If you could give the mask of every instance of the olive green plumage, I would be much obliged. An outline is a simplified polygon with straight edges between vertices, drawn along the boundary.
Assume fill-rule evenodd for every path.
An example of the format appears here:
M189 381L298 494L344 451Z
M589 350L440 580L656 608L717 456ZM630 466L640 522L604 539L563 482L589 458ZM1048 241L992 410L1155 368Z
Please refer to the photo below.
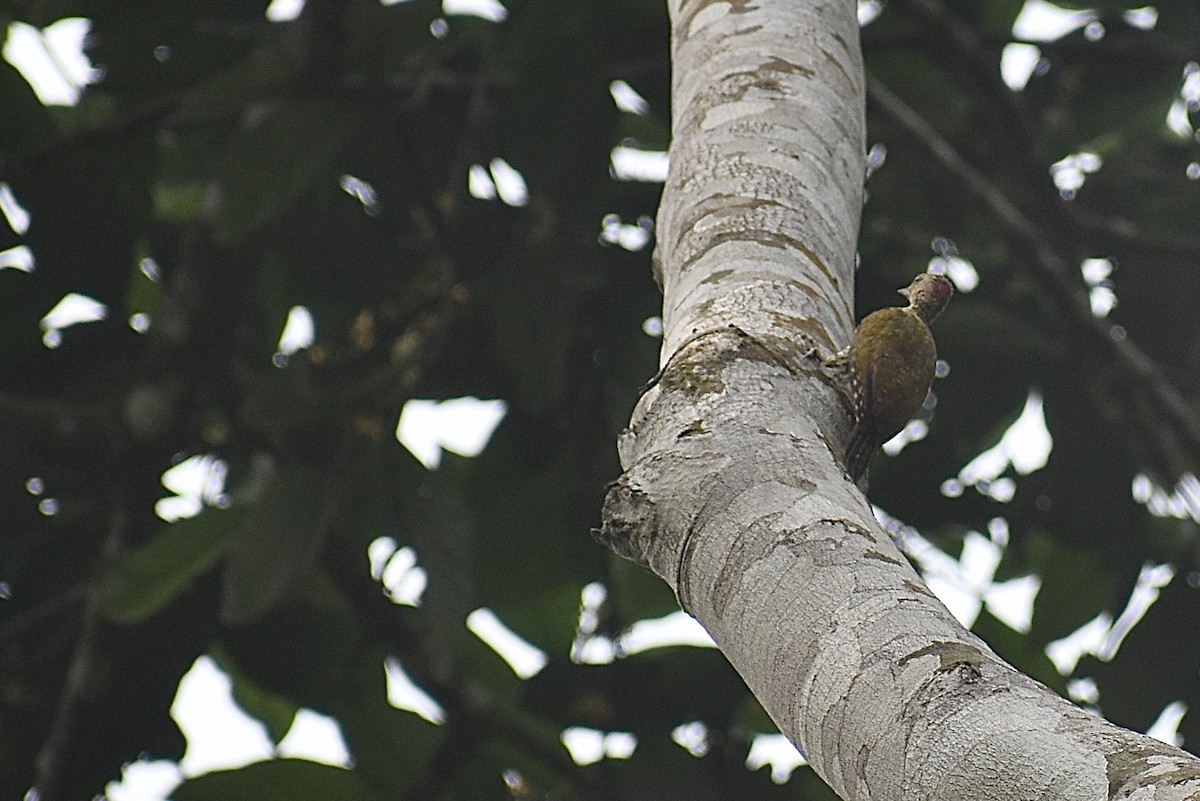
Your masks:
M854 333L847 357L855 422L843 458L847 474L857 483L865 472L870 459L880 446L900 431L922 406L935 372L937 353L929 323L942 311L953 293L950 281L941 275L921 274L916 277L907 289L901 291L909 300L908 306L886 308L873 312L861 321Z

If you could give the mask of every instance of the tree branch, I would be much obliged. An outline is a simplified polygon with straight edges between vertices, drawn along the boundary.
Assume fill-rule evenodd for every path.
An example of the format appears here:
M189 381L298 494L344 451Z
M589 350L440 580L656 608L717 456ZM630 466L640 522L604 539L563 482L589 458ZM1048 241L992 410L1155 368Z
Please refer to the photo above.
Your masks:
M942 58L948 65L947 74L953 76L959 73L963 64L989 94L983 107L997 124L1004 127L1014 139L1012 151L1020 156L1027 172L1037 172L1029 157L1037 151L1033 119L1025 102L1003 82L999 69L1001 44L990 43L973 28L965 23L939 0L893 0L897 6L919 17L924 28L934 30L944 42L949 44L953 54L950 58ZM944 47L932 47L925 50L941 56L951 53Z
M947 174L966 188L967 192L989 210L1003 231L1033 257L1022 265L1044 288L1058 311L1067 317L1097 351L1112 355L1127 378L1146 391L1152 399L1154 412L1168 423L1170 430L1164 431L1142 415L1143 427L1156 445L1154 452L1162 463L1156 467L1172 480L1195 469L1200 462L1200 421L1178 389L1164 374L1159 366L1133 343L1119 334L1103 320L1092 315L1087 294L1078 275L1050 244L1052 238L1022 211L985 175L968 162L933 127L878 80L868 78L868 96L878 109L909 135Z
M0 646L9 646L11 642L37 627L41 628L46 620L88 598L88 584L79 583L14 616L0 626Z
M686 610L701 622L766 710L824 780L844 799L964 799L1050 797L1083 801L1120 796L1189 798L1200 785L1200 759L1092 716L1011 667L954 619L906 562L838 463L837 404L798 362L794 373L728 333L698 336L735 326L776 352L775 332L839 331L838 313L851 276L855 226L862 199L862 70L852 3L764 0L736 10L676 0L672 3L673 123L670 170L660 209L658 256L664 291L663 374L641 400L618 447L625 473L607 496L602 537L667 581ZM944 141L934 135L924 140L1036 259L1039 279L1052 283L1055 306L1081 310L1082 279L1047 245L1036 226ZM912 124L924 123L901 104L889 104Z
M70 129L35 149L0 155L0 177L21 166L35 166L43 162L60 157L63 153L107 140L116 139L157 123L169 116L178 107L179 97L165 96L152 99L139 107L101 123Z
M35 788L37 801L69 801L66 791L71 770L73 753L81 722L88 717L80 708L91 703L94 696L94 685L104 674L104 657L102 653L103 628L102 611L105 598L102 575L123 547L126 537L127 518L119 489L113 486L109 494L112 506L108 528L96 566L97 570L86 589L80 623L81 627L49 734L36 759Z

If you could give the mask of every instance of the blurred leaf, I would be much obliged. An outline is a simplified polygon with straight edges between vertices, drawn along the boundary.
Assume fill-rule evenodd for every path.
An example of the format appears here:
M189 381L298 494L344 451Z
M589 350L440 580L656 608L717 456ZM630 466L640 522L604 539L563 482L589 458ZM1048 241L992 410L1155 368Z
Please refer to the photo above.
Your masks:
M166 221L182 223L191 221L199 217L202 207L205 187L198 183L164 183L154 185L154 208L156 217Z
M445 736L446 728L432 724L413 713L396 709L387 700L383 653L365 649L355 657L343 675L345 683L343 701L332 710L339 720L358 773L382 798L399 798L409 792L412 782L425 771Z
M610 554L610 568L613 583L606 604L615 604L613 623L620 628L625 628L642 619L662 617L679 610L679 603L671 589L654 575L625 559Z
M379 798L350 770L294 759L280 759L252 764L242 768L214 772L185 780L171 793L175 801L328 801L333 798L342 801L372 801Z
M605 761L604 768L609 780L613 782L621 798L637 801L661 798L716 799L736 798L751 801L764 801L814 797L806 794L799 795L794 785L778 785L771 781L767 768L752 772L744 766L749 744L741 740L722 740L720 730L709 730L714 736L708 753L701 757L694 756L671 739L669 728L639 736L636 751L631 759ZM821 799L829 796L815 795Z
M191 86L181 104L176 117L178 122L192 123L238 117L249 104L266 101L284 91L300 77L303 65L298 58L298 47L290 34L284 34L279 40L274 40L250 53L243 61L221 70L204 81Z
M1103 610L1116 614L1122 601L1119 595L1118 577L1110 567L1104 564L1100 554L1067 547L1043 533L1031 535L1023 548L1027 555L1023 565L1034 571L1043 581L1036 600L1030 639L1042 645L1070 634Z
M214 221L217 238L226 244L238 241L286 211L293 202L309 192L324 191L331 194L337 189L335 159L352 135L355 125L353 109L344 103L324 98L298 98L268 108L233 143L218 171L219 207Z
M310 583L307 593L293 603L281 604L246 624L229 630L223 636L221 658L230 662L238 675L244 675L265 691L289 700L299 707L309 707L329 714L349 703L353 687L343 681L331 682L330 676L345 676L356 662L358 652L363 646L363 623L325 578L319 577Z
M487 523L473 550L473 563L480 604L490 607L513 629L545 650L566 654L574 637L580 593L588 578L598 575L606 553L588 535L600 494L600 482L595 483L596 506L591 505L592 488L575 485L567 468L537 459L532 443L552 433L537 429L540 420L516 421L512 412L497 430L487 450L472 461L465 496L471 504L475 519ZM573 493L587 493L588 506ZM528 425L531 430L521 433L518 425ZM567 456L554 451L556 460Z
M555 798L573 792L572 786L561 781L561 775L546 757L546 751L535 757L524 743L514 738L492 738L470 758L462 760L458 766L449 789L448 798L466 801L484 801L489 798L498 801L511 801L515 798L527 797ZM544 744L547 751L560 753L563 758L568 758L566 749L553 732Z
M1126 636L1115 659L1105 662L1089 657L1081 662L1080 673L1095 679L1100 691L1100 707L1108 718L1117 724L1141 731L1147 730L1167 704L1182 701L1187 710L1195 710L1200 703L1200 690L1195 679L1200 667L1200 654L1193 645L1200 636L1200 617L1195 613L1200 601L1200 583L1193 574L1190 581L1184 576L1177 576L1164 588L1144 618ZM1187 714L1180 726L1187 747L1194 749L1200 732L1200 723L1193 714ZM1155 681L1146 681L1145 676L1153 676Z
M4 142L4 150L11 152L22 150L43 144L53 135L54 129L51 117L21 73L6 60L0 60L0 95L5 111L0 117L0 142ZM9 21L0 14L0 24L7 31Z
M161 276L159 269L148 252L142 250L137 256L132 267L132 275L126 292L123 310L126 316L138 313L145 314L150 321L157 319L162 311L164 294Z
M310 573L333 521L328 518L330 500L327 486L328 476L316 467L282 468L270 477L263 491L241 523L225 564L222 609L222 619L231 624L245 623L256 618L296 590Z
M114 622L129 625L146 620L191 587L199 577L211 569L225 553L245 516L244 508L218 509L209 507L196 516L166 525L159 535L146 544L126 555L108 575L105 581L105 616Z
M421 620L427 640L426 655L439 675L448 677L459 669L462 647L472 637L464 625L468 614L480 605L475 573L479 532L469 514L467 500L458 489L447 485L440 471L421 482L417 498L413 499L399 534L402 542L415 546L419 563L428 573L429 582L422 598ZM447 462L460 458L446 454L442 467L449 468Z
M226 672L232 683L232 698L246 713L263 724L270 740L275 747L285 737L295 721L298 708L296 704L277 694L264 689L239 669L234 661L228 658L221 658L218 652L218 661L222 670Z
M526 708L561 726L582 726L602 729L631 731L640 734L671 729L681 724L696 720L720 727L730 724L742 710L746 685L717 649L677 646L656 649L617 660L608 665L581 665L555 659L541 672L524 684ZM705 692L694 692L697 685L705 687ZM679 682L680 676L689 676L688 682Z
M208 77L241 60L269 30L263 15L264 2L232 3L221 0L161 0L152 4L92 3L79 15L91 20L91 31L85 43L87 56L105 72L99 93L123 102L141 104L154 97L178 94L197 84L203 85ZM255 77L247 72L243 77L244 83L252 83Z

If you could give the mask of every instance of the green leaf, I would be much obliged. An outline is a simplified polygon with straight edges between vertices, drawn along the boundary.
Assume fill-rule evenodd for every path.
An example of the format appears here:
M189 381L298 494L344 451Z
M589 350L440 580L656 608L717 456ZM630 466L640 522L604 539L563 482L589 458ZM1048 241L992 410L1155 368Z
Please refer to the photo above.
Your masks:
M263 724L272 743L276 746L285 737L293 724L298 710L297 704L279 694L269 691L244 673L238 666L236 662L218 648L215 654L223 671L229 676L232 684L232 696L236 703L248 714Z
M310 98L297 100L270 109L232 144L218 173L220 201L215 220L217 239L227 244L239 241L281 214L296 200L313 189L324 178L331 194L336 191L334 160L354 131L354 119L347 108L336 101Z
M321 516L326 499L324 472L314 468L279 469L269 480L262 494L242 525L225 566L221 616L225 623L238 624L253 620L293 591L308 575L315 562L329 527Z
M212 568L225 552L244 515L241 509L221 509L209 508L197 516L168 524L159 535L146 544L128 554L106 577L104 615L113 622L128 625L138 623L151 617L191 586L196 579Z
M156 217L165 221L185 223L195 220L200 214L203 208L204 186L197 181L182 183L169 183L165 181L153 185L153 203Z
M409 798L413 779L427 775L443 746L448 728L432 724L415 714L392 707L387 697L383 652L363 649L340 674L342 702L330 710L340 723L345 741L354 758L358 775L384 798Z
M146 314L152 320L159 318L163 303L163 288L160 277L149 275L142 261L152 256L144 245L138 248L131 272L131 277L125 295L124 308L127 315L138 313Z
M301 760L283 759L257 763L237 769L210 773L184 781L171 795L176 801L328 801L333 798L342 801L370 801L378 797L350 770Z
M227 630L216 653L222 664L231 667L230 676L246 676L265 692L289 700L298 707L306 707L336 716L344 725L342 710L352 702L354 688L341 679L331 681L331 677L343 677L350 670L363 646L363 634L359 620L351 609L342 605L335 594L322 592L329 586L318 579L309 583L309 591L298 603L282 604L248 624Z
M187 124L225 119L236 119L247 106L286 93L290 86L294 86L302 72L303 66L293 37L284 32L279 39L270 41L248 53L243 59L190 86L176 116L177 121Z
M3 102L5 113L0 116L0 141L5 142L5 150L11 152L20 148L44 144L53 133L53 124L50 116L22 75L6 61L0 60L0 98ZM0 23L8 27L6 18L0 18Z

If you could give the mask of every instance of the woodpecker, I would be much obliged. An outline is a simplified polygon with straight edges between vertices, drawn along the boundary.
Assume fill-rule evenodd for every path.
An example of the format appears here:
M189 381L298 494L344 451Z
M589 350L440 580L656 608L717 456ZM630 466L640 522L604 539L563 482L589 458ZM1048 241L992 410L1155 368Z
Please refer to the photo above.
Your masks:
M880 446L899 432L922 406L935 372L936 348L929 325L945 307L954 292L951 282L943 276L925 273L917 276L907 288L898 291L908 299L908 306L879 309L865 317L856 328L847 352L836 357L847 368L851 401L855 422L843 458L845 470L856 484L865 472L870 459Z

